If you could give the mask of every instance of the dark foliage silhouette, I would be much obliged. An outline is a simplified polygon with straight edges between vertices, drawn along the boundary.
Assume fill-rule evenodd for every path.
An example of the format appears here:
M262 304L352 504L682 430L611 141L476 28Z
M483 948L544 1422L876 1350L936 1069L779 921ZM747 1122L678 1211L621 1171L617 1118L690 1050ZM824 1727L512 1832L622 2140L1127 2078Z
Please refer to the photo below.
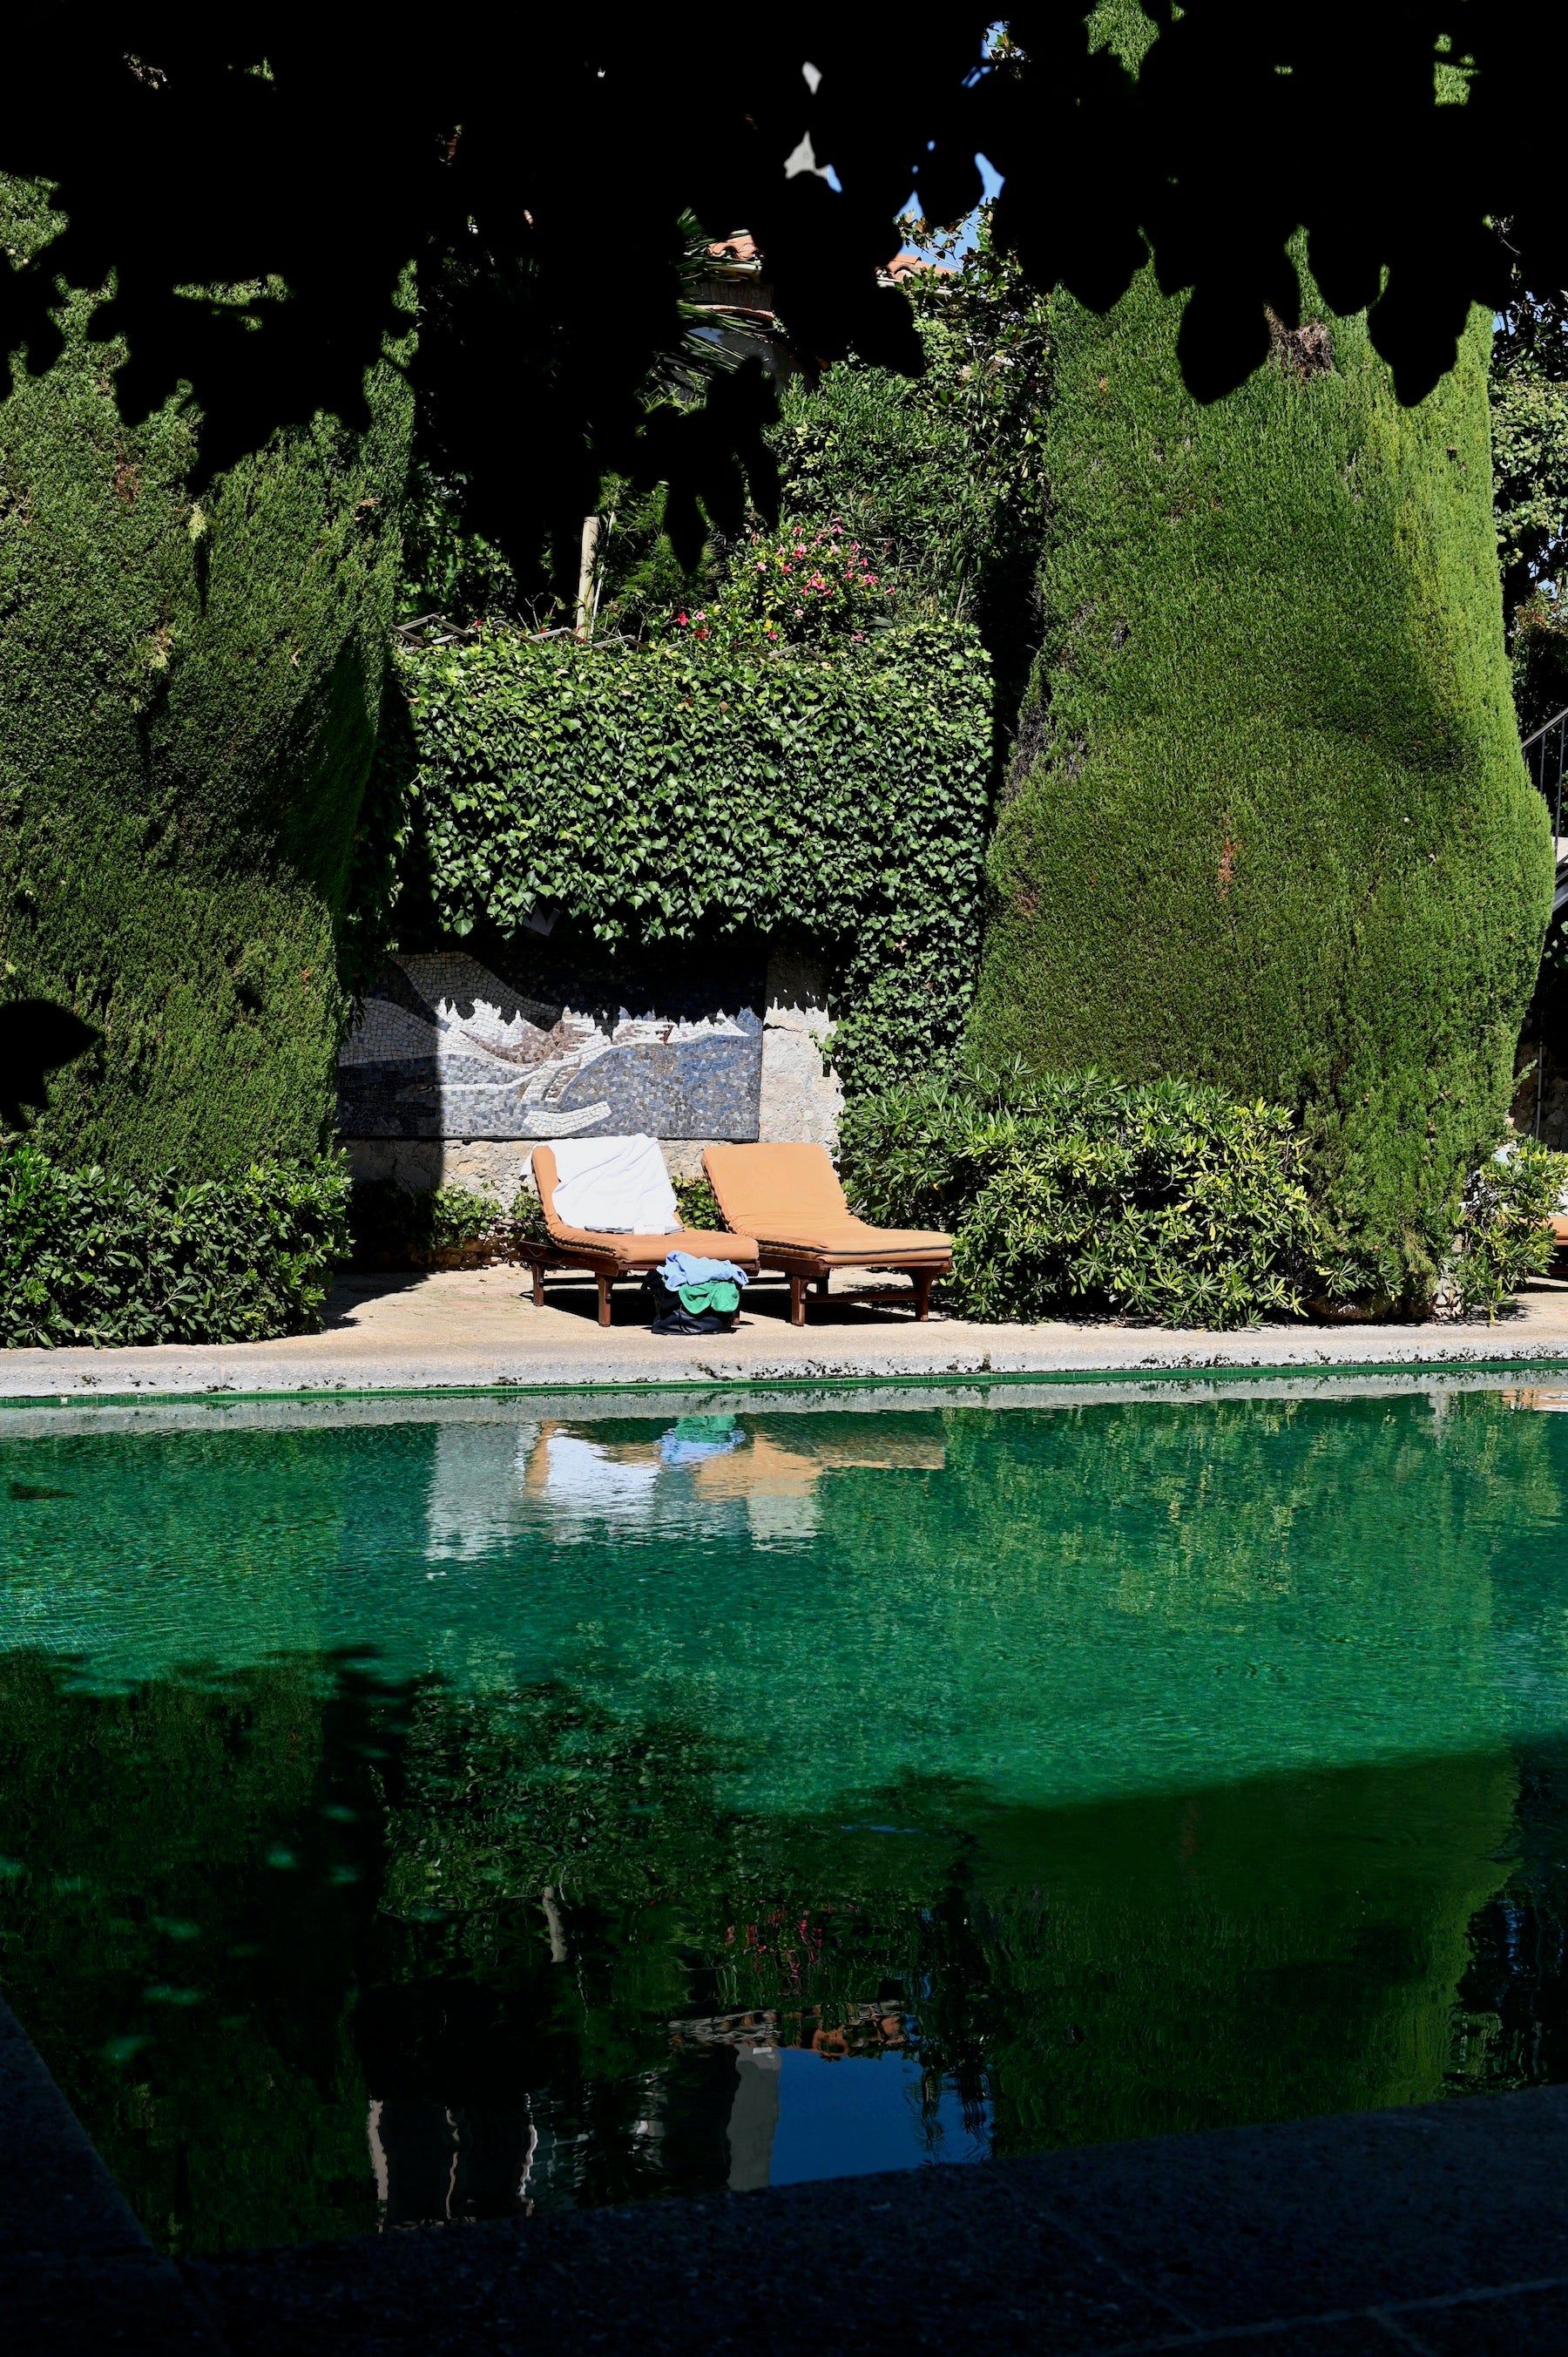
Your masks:
M99 1034L70 1009L44 999L28 997L0 1003L0 1127L21 1132L28 1126L31 1114L42 1110L47 1102L49 1076L83 1056L97 1041Z
M1504 304L1516 260L1532 286L1568 280L1568 225L1519 122L1568 56L1568 20L1466 0L1412 0L1381 11L1329 0L1259 9L1248 0L1149 0L1150 44L1135 78L1100 40L1093 10L1061 0L1013 12L1005 54L983 63L990 6L948 7L912 41L874 39L848 12L809 6L726 24L723 42L672 40L663 21L459 13L418 46L367 41L360 25L243 6L211 19L132 9L98 29L52 11L8 91L0 167L49 180L67 223L37 262L0 281L0 348L37 369L52 356L55 280L116 288L100 329L129 339L120 396L133 422L188 383L202 414L209 470L320 408L360 417L363 372L397 326L398 285L412 260L456 290L464 332L430 338L424 365L466 379L443 414L497 537L516 544L590 467L585 444L637 440L648 360L677 337L679 224L688 208L717 237L744 221L765 246L780 313L802 355L919 365L906 298L876 277L911 191L929 220L951 222L979 199L978 152L1005 176L995 231L1041 285L1058 282L1097 308L1119 297L1152 247L1164 290L1187 289L1180 351L1190 389L1206 399L1231 391L1268 352L1269 312L1294 326L1300 298L1287 241L1304 228L1312 274L1335 310L1371 309L1371 334L1406 401L1420 399L1450 364L1471 303ZM724 382L703 409L660 419L643 467L671 480L673 529L690 538L699 499L718 522L736 510L768 397L756 377ZM543 390L518 407L518 380Z

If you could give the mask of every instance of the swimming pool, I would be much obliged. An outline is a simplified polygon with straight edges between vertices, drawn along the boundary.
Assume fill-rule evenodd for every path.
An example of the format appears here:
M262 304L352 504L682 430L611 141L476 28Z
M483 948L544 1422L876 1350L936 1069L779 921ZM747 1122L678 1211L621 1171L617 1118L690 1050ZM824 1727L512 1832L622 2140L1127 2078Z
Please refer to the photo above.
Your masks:
M188 2251L1035 2150L1067 2143L1407 2101L1567 2074L1568 1394L1519 1376L1230 1385L1216 1396L1022 1387L891 1407L876 1394L549 1403L484 1399L8 1411L0 1427L0 1984L156 2240Z

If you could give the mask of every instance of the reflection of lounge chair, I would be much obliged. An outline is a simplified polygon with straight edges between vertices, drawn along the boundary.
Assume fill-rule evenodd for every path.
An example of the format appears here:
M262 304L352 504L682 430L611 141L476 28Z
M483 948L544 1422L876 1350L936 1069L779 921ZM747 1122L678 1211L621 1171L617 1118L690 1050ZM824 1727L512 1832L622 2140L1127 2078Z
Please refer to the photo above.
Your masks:
M750 1445L738 1452L714 1458L693 1468L693 1480L698 1491L706 1497L800 1497L811 1494L824 1473L853 1469L941 1471L946 1462L944 1440L940 1435L836 1439L815 1436L803 1451L792 1448L759 1429L750 1436Z
M542 1305L544 1270L547 1265L587 1269L596 1275L598 1289L598 1323L605 1328L611 1324L611 1287L618 1277L639 1277L661 1265L670 1253L681 1250L695 1256L728 1260L752 1272L757 1265L757 1246L746 1233L718 1233L676 1229L665 1233L634 1233L575 1228L559 1220L553 1203L560 1175L553 1149L542 1145L532 1151L532 1168L549 1239L547 1250L534 1256L534 1300Z
M715 1145L703 1150L704 1168L725 1218L735 1229L757 1239L762 1265L789 1275L791 1325L804 1324L804 1285L812 1279L824 1296L832 1269L847 1267L907 1271L913 1282L917 1318L928 1318L932 1282L952 1266L951 1238L940 1232L876 1229L852 1214L826 1149L820 1145Z

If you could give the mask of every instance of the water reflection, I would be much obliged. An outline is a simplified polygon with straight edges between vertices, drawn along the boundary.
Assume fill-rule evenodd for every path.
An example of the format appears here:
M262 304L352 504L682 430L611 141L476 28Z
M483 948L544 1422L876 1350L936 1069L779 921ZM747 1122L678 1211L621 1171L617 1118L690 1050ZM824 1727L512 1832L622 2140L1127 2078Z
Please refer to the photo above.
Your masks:
M552 1545L592 1542L613 1531L630 1536L653 1532L691 1536L746 1535L756 1544L811 1539L820 1529L825 1476L848 1470L940 1472L947 1458L942 1432L899 1428L914 1419L842 1419L846 1430L796 1433L744 1420L737 1415L693 1414L661 1429L643 1424L618 1430L550 1418L515 1427L444 1426L436 1437L427 1510L427 1546L432 1559L479 1562L500 1544L547 1529Z
M0 1979L152 2232L168 2248L211 2248L979 2156L1568 2077L1568 1602L1561 1577L1568 1423L1484 1395L1341 1403L1262 1401L1022 1413L703 1415L616 1422L485 1412L378 1426L1 1441Z
M1516 1835L1516 1769L1509 1758L1422 1762L1060 1811L999 1810L972 1790L904 1783L853 1822L735 1814L715 1799L724 1759L697 1729L610 1722L579 1696L553 1689L478 1701L434 1684L389 1688L364 1665L300 1659L217 1683L173 1679L113 1695L81 1691L66 1664L0 1663L0 1949L6 1988L149 2227L171 2247L216 2247L677 2190L709 2190L1251 2118L1431 2097L1448 2084L1512 2083L1556 2060L1520 2023L1562 2018L1562 1953L1517 1934L1542 1894L1506 1856ZM1493 1950L1487 1927L1507 1919L1512 1944Z

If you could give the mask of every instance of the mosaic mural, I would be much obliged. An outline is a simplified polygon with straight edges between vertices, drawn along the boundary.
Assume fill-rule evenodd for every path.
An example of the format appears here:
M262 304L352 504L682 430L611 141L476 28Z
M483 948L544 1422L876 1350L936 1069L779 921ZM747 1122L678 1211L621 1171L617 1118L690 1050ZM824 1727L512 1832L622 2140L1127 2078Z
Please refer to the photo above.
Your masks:
M574 965L569 952L524 949L507 975L463 952L406 953L390 961L339 1056L339 1131L353 1138L529 1139L641 1132L667 1138L755 1139L758 1135L761 1076L763 975L740 964L727 969L704 952L697 983L678 974Z

